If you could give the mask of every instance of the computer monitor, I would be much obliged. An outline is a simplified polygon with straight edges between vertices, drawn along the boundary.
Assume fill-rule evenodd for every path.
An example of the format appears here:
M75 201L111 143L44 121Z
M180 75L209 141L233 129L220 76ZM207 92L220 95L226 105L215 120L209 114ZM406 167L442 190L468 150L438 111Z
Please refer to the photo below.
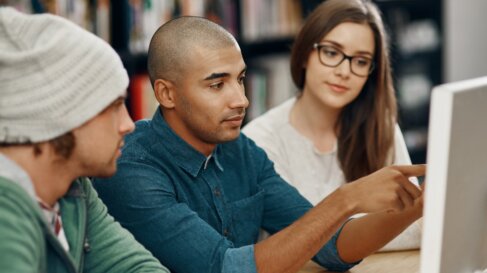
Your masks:
M433 89L431 102L427 157L427 165L425 198L423 220L423 231L420 268L422 273L463 273L484 272L487 266L487 77L445 84L438 86Z

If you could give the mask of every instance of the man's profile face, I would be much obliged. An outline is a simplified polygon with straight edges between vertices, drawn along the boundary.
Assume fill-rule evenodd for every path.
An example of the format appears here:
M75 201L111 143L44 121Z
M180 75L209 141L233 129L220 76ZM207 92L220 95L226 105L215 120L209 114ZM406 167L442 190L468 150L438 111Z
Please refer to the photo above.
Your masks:
M245 96L244 83L246 68L240 50L237 46L231 46L216 50L197 47L191 52L183 73L182 80L177 85L175 110L179 121L184 127L190 138L203 143L214 144L230 141L238 137L246 109L249 103Z
M93 176L104 177L113 175L116 170L116 160L121 154L121 149L123 145L123 137L134 130L134 124L128 113L124 101L122 97L115 101L99 114L81 126L73 130L76 141L75 149L70 160L77 161L84 176Z

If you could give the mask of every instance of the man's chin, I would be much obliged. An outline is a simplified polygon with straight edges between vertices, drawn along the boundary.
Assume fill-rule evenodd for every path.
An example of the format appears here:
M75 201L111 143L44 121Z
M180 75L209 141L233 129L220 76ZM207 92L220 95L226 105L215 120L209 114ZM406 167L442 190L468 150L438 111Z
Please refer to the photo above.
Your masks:
M240 135L241 130L239 129L241 128L236 128L232 130L228 130L228 132L226 132L226 134L220 136L219 139L219 143L222 143L234 141L238 139Z

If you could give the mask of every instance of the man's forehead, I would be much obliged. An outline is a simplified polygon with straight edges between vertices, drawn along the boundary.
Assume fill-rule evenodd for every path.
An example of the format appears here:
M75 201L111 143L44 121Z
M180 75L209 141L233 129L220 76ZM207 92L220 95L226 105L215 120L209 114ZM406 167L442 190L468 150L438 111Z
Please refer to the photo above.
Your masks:
M218 74L221 76L231 75L235 74L239 74L247 68L240 51L234 47L228 47L218 50L208 49L204 50L200 50L193 55L193 58L189 58L194 68L205 73L204 78L210 77L211 75ZM190 65L186 62L186 66Z

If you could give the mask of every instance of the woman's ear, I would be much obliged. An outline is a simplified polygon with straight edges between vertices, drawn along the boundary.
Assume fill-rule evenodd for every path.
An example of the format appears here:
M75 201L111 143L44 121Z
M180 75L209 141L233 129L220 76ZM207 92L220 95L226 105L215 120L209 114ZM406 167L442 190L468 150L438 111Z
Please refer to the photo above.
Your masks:
M167 109L170 109L175 107L175 95L174 84L167 80L161 79L157 79L154 83L154 90L155 96L157 100L161 106Z

